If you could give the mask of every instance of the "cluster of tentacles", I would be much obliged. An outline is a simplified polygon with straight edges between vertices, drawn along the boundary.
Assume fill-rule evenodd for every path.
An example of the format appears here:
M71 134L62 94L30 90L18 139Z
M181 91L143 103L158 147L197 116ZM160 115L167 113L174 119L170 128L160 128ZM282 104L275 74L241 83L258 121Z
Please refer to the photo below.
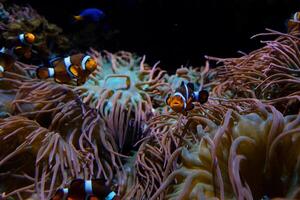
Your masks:
M174 113L167 109L153 117L147 124L148 137L143 140L139 149L132 160L128 162L130 170L125 171L123 187L126 199L216 199L258 199L265 196L269 198L282 197L291 199L299 197L298 172L299 168L298 159L299 150L298 146L299 120L299 76L298 72L299 64L299 38L293 35L272 31L268 34L278 37L274 40L266 42L266 46L240 58L222 59L208 57L209 60L217 60L225 65L210 70L207 63L205 68L197 70L198 80L187 74L195 72L193 68L187 69L183 68L177 70L177 75L172 75L169 82L172 88L182 81L193 81L201 83L203 87L209 90L211 98L207 104L198 106L186 117Z
M170 86L164 82L165 71L158 68L144 64L145 58L140 58L127 52L121 52L114 54L107 52L100 53L92 50L91 55L99 60L99 66L83 86L63 85L59 84L50 79L45 81L37 79L34 73L37 67L17 62L13 68L5 72L0 85L0 98L1 113L0 126L0 145L7 147L5 151L0 151L0 178L5 181L0 183L1 192L5 191L7 196L24 198L36 193L39 199L48 199L58 187L66 186L73 178L105 178L108 183L117 184L122 178L115 174L124 174L126 168L122 159L130 157L119 153L126 151L127 155L135 148L131 147L145 136L145 121L152 117L155 112L153 105L155 101L158 106L163 101L163 97ZM22 166L16 168L10 168L21 161ZM22 162L25 157L27 162ZM156 97L161 94L161 98ZM14 183L18 180L18 185ZM124 150L125 145L128 149Z
M255 37L269 35L278 37L274 40L270 40L261 42L266 46L241 57L237 58L222 59L218 58L208 57L208 59L217 61L223 64L216 69L215 81L218 83L213 89L213 95L227 98L244 100L248 98L254 98L262 100L262 102L273 105L283 113L292 113L292 110L287 108L293 108L298 105L298 99L300 88L300 52L299 48L300 42L300 38L295 35L290 34L286 34L271 30L267 33L259 34Z
M165 90L161 89L167 85L163 79L165 72L157 67L158 63L152 68L144 64L145 58L140 58L128 52L119 52L115 54L107 52L100 53L94 50L93 49L90 53L99 63L102 67L92 74L91 78L83 85L74 89L78 92L84 103L88 104L92 108L97 109L106 122L108 130L117 142L119 147L122 150L126 146L130 145L131 146L141 138L141 130L143 129L144 123L149 117L153 115L153 106L161 104L164 101L162 97Z
M198 199L204 198L208 199L216 197L220 199L259 199L265 196L270 198L279 197L285 197L291 199L299 197L299 184L297 180L299 177L299 141L298 137L300 122L299 115L294 115L284 116L277 110L273 106L265 105L258 101L254 101L252 109L240 114L230 109L226 113L220 126L207 118L203 119L200 116L196 117L191 117L196 130L190 131L184 134L195 134L194 138L189 140L176 156L180 163L172 173L166 177L158 190L154 194L151 199L156 199L159 195L166 199Z

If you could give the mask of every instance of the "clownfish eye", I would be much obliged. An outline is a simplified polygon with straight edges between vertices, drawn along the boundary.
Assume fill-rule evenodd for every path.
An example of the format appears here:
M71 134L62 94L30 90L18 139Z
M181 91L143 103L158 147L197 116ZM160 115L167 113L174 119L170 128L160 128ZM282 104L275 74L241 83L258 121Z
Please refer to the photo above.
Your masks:
M35 35L31 33L25 33L25 36L26 42L31 43L33 43L35 40Z
M91 58L87 60L86 65L86 69L91 72L92 72L96 69L97 65L96 61L93 59Z

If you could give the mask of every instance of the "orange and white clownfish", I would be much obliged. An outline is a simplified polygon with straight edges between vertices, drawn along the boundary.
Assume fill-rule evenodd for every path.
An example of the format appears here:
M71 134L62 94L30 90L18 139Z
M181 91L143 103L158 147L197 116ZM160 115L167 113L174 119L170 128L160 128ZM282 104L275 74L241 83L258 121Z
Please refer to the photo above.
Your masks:
M95 70L97 66L97 62L94 59L87 55L81 54L74 54L76 55L69 56L62 59L58 59L51 62L50 67L41 67L37 69L36 73L38 78L42 79L53 78L56 82L61 83L69 83L71 80L76 79L77 81L77 85L80 85L86 82L88 76Z
M194 87L193 83L187 83L182 82L181 84L176 90L174 94L168 96L166 100L167 105L169 105L173 111L187 115L187 111L191 111L194 107L194 102L198 102L202 104L203 104L208 101L209 93L205 90L198 91L194 91Z
M23 57L27 59L30 59L32 55L32 45L34 42L36 38L34 34L30 33L22 33L18 35L18 41L13 48L13 51L15 55L19 57Z
M36 38L37 37L33 34L28 32L26 33L22 33L18 35L18 39L21 44L26 45L32 45L34 42Z
M55 194L51 199L52 200L119 200L119 196L113 191L111 190L109 186L106 186L104 181L100 179L85 180L81 179L76 179L71 182L71 183L69 188L62 188L57 190Z
M297 31L300 32L300 12L296 12L291 18L288 22L288 31L289 33L293 31Z
M0 49L0 77L3 77L3 73L8 70L11 70L14 64L15 60L15 59L11 52L9 52L9 50L4 47Z

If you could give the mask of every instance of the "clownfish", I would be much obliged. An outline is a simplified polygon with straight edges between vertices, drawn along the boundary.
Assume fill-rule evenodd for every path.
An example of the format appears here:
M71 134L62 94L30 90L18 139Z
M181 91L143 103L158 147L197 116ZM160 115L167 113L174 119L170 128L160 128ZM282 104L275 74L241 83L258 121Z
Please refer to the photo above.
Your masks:
M96 23L103 19L105 17L105 13L101 10L96 8L88 8L83 10L82 10L79 15L73 16L76 22L77 21L83 21Z
M297 30L295 31L300 31L300 12L296 12L288 22L287 27L288 25L288 32L291 32Z
M19 57L23 57L27 59L30 59L32 55L32 45L34 42L36 38L36 36L34 34L30 33L21 33L23 34L19 34L18 37L17 43L13 49L14 54Z
M15 59L13 55L9 51L9 50L4 47L0 50L0 77L3 77L3 73L8 70L12 69L13 66L15 62Z
M52 200L118 200L120 199L118 195L113 191L111 190L109 186L106 186L104 181L100 179L85 180L81 179L76 179L71 182L69 188L62 188L57 190L55 194L51 199Z
M20 42L21 43L24 45L32 45L34 42L36 38L37 37L33 34L28 32L27 33L23 33L18 35L18 39Z
M180 86L181 87L178 87L173 95L168 95L166 100L166 104L170 106L172 110L178 113L183 113L181 114L187 115L187 111L193 110L194 106L193 102L198 102L202 104L203 104L208 101L209 93L205 90L198 91L194 91L194 87L193 83L187 83L182 82Z
M53 78L58 83L69 83L71 80L76 79L77 81L77 85L79 85L84 84L87 79L88 76L95 70L97 66L97 62L94 59L87 55L81 54L74 54L76 55L69 56L62 59L55 59L51 61L50 62L50 67L41 67L36 70L36 74L38 78L42 79Z

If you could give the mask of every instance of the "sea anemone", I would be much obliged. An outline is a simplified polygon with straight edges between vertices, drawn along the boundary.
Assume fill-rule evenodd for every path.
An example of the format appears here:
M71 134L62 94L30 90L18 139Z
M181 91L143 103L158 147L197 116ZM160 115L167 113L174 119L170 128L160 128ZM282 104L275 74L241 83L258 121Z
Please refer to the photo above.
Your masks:
M186 145L179 150L180 155L177 162L172 159L171 166L176 166L174 170L169 175L164 177L163 182L151 199L155 199L158 197L168 199L198 199L202 197L212 199L215 197L221 199L257 199L267 196L271 198L277 197L296 198L298 194L299 186L298 181L299 161L298 157L299 151L298 144L299 140L297 135L299 132L300 120L299 115L294 115L284 116L272 106L263 104L258 101L253 101L253 108L244 113L239 113L230 109L226 113L220 127L212 121L200 116L192 116L195 127L184 133L187 134L194 134L195 138L187 140ZM168 175L168 170L163 172Z
M153 104L157 105L164 101L162 97L157 99L153 99L160 96L165 90L160 90L160 88L167 85L163 79L165 72L157 67L157 64L152 68L145 66L144 65L145 58L138 57L128 52L119 52L115 54L107 52L100 53L93 50L90 54L97 59L102 68L91 75L90 79L83 85L79 87L76 87L74 91L79 93L84 103L88 104L91 108L97 109L98 111L105 120L110 133L115 139L120 149L123 149L124 145L132 145L143 136L138 133L143 125L143 121L147 120L152 115L153 109Z
M292 112L298 110L293 108L298 105L298 98L300 89L299 84L300 78L300 54L299 45L300 39L294 35L277 32L267 29L271 32L257 35L271 35L278 36L275 40L263 41L265 46L242 57L238 58L233 58L221 59L210 57L206 57L210 60L215 60L223 64L223 65L216 68L217 73L215 81L219 84L213 88L213 95L229 99L239 99L254 98L262 100L262 102L273 105L283 113L296 114Z

